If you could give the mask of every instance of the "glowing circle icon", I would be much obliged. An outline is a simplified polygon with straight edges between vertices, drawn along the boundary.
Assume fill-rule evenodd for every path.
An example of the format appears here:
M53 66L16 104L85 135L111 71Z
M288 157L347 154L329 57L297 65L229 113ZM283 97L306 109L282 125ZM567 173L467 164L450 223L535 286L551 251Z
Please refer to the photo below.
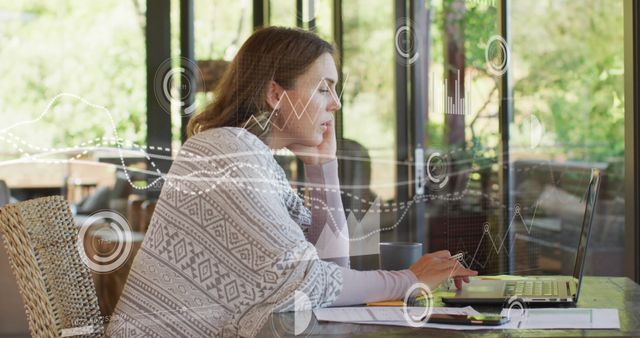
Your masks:
M448 166L449 167L448 159L437 152L435 152L429 156L425 166L425 170L428 178L427 183L431 191L435 191L442 190L446 186L449 180L448 171L449 171Z
M173 107L179 108L181 115L188 116L194 113L196 109L196 105L195 101L187 106L185 100L191 95L195 94L197 89L205 87L203 74L197 64L193 61L186 58L180 58L180 66L174 67L171 59L165 60L158 68L154 77L154 94L162 109L170 115Z
M418 34L414 28L411 22L409 24L405 24L400 26L396 29L395 36L395 45L396 51L401 58L402 62L408 64L412 64L418 59L420 55L418 51L419 41Z
M123 266L131 253L132 245L132 233L128 223L124 217L117 213L112 211L101 211L91 215L84 221L79 230L77 242L77 247L81 260L88 268L97 273L107 273L115 270Z
M524 301L524 300L515 295L508 299L506 309L507 307L506 315L509 320L513 319L522 322L526 322L528 315L528 310Z
M423 283L415 283L406 292L404 299L403 309L402 309L404 318L407 324L412 327L420 327L428 321L433 311L434 302L432 293L429 287Z
M498 35L494 35L487 40L487 45L485 49L485 57L488 71L495 76L502 76L508 69L510 61L510 50L507 41L502 37Z

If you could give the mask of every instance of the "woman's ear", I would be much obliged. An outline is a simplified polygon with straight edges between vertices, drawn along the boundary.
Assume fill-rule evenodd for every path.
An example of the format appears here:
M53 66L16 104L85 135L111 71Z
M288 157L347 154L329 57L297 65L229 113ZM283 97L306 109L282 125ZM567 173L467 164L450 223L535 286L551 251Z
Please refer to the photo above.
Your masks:
M267 84L266 93L266 99L267 103L271 109L271 110L275 110L276 108L280 108L282 96L284 92L284 88L283 88L277 83L273 80L269 80Z

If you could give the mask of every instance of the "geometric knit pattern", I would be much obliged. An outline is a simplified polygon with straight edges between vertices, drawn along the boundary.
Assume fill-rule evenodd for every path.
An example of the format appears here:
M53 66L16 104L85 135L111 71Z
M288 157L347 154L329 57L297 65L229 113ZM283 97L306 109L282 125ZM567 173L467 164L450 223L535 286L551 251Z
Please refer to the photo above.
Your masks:
M182 147L165 179L161 194L142 245L135 258L126 284L107 329L107 335L118 337L217 337L256 336L271 312L293 310L295 290L305 293L314 308L331 305L342 289L342 273L336 264L320 260L313 245L306 240L303 231L311 224L311 214L300 197L294 192L266 144L245 129L226 127L206 130L190 138Z

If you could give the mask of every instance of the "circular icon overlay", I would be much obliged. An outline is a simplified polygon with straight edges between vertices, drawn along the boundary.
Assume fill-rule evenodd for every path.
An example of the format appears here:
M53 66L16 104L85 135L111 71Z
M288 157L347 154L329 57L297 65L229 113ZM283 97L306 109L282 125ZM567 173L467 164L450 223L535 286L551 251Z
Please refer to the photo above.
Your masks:
M528 316L528 310L524 301L524 300L515 295L509 298L505 307L507 309L506 316L511 322L512 318L515 321L523 322L523 323L527 320Z
M164 111L171 114L173 106L180 110L180 116L188 116L194 113L196 108L195 100L188 106L185 101L190 95L194 95L198 88L205 88L204 77L200 69L194 61L181 57L179 66L175 68L172 63L172 59L165 60L157 69L154 77L154 94L158 102Z
M434 302L432 293L429 287L423 283L414 283L407 291L404 298L403 313L404 318L408 325L412 327L420 327L428 321L433 311Z
M117 212L109 211L100 211L89 216L82 224L78 234L77 247L81 259L86 266L93 271L99 273L107 273L115 270L121 267L125 263L131 252L132 246L132 234L130 228L126 219Z
M529 116L524 119L520 126L524 137L529 139L529 149L536 149L541 143L543 139L545 131L544 126L538 117L534 114L530 114Z
M276 314L272 315L271 325L273 333L279 337L292 336L308 336L316 325L310 326L313 317L312 310L312 304L306 293L296 290L294 294L294 300L293 317L290 313Z
M427 175L427 185L431 191L439 191L443 189L447 184L449 180L448 171L449 173L449 160L447 156L442 156L440 153L436 152L429 156L425 166L425 170Z
M487 65L487 70L492 74L496 76L501 76L508 70L510 59L510 52L508 44L504 38L498 35L495 35L489 38L485 51L485 57Z
M420 56L418 51L419 41L419 36L414 27L413 22L406 19L400 19L400 22L408 21L409 22L396 28L395 37L395 45L396 51L401 58L399 59L405 64L413 64Z

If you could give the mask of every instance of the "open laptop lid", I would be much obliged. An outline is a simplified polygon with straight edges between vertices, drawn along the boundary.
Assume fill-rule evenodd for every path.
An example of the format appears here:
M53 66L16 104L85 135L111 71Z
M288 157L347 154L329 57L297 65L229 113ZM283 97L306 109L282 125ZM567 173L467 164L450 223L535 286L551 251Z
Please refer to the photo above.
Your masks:
M586 253L590 237L593 220L595 213L595 209L599 191L601 178L601 173L599 169L592 169L590 179L585 198L585 210L576 257L573 276L577 283L575 302L577 302L579 296L582 278L584 270L584 265L586 258Z

